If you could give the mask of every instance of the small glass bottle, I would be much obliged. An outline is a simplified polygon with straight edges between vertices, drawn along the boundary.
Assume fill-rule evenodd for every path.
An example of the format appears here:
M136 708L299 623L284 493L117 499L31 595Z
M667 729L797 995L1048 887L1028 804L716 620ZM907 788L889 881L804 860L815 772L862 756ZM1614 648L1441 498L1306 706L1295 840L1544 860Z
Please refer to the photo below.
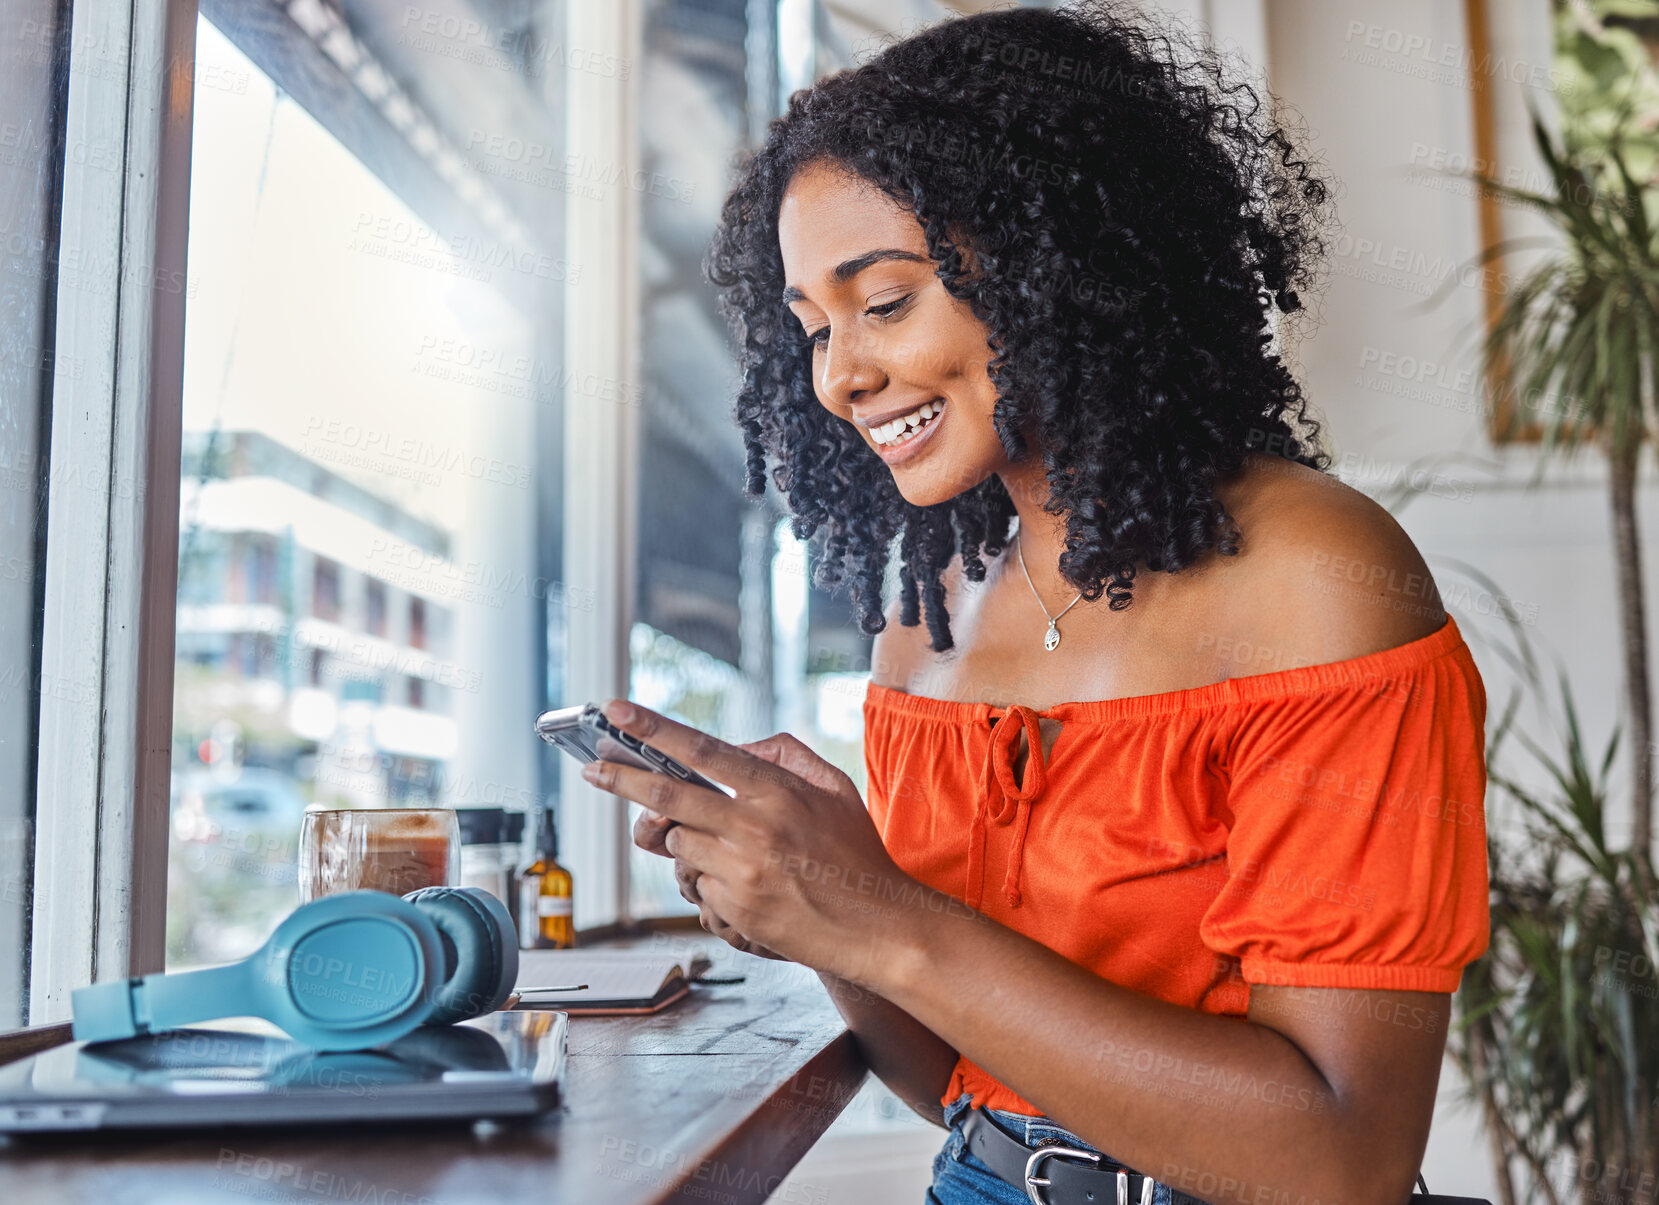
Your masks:
M576 945L573 912L573 880L570 871L557 862L557 835L551 811L543 807L537 815L536 860L520 872L518 913L520 946L525 949L569 949Z

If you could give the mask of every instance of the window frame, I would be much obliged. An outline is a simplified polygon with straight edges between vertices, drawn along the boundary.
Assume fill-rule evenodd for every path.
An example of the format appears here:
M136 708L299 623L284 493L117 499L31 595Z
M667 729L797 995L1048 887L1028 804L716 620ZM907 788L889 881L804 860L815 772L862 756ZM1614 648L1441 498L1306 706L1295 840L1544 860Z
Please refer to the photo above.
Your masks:
M571 701L627 697L630 680L629 639L634 620L637 562L638 407L627 404L596 405L573 386L586 379L633 381L640 379L639 193L622 187L610 201L575 195L565 199L565 247L583 247L582 303L565 306L563 348L568 381L564 409L564 581L591 586L591 604L566 608L565 697ZM574 868L574 907L584 929L631 925L629 868L631 841L627 804L586 782L574 758L559 758L561 859ZM565 94L565 152L577 161L616 162L624 179L632 179L639 165L637 70L611 74L567 72ZM604 5L567 4L565 43L625 63L640 62L643 24L641 0L616 0Z
M66 157L57 262L78 269L58 273L54 356L86 364L87 371L58 380L52 406L46 535L32 919L27 1019L32 1025L66 1020L75 986L161 969L164 951L178 530L183 343L197 5L194 0L82 0L72 7L65 144L109 152ZM110 288L86 287L107 268Z

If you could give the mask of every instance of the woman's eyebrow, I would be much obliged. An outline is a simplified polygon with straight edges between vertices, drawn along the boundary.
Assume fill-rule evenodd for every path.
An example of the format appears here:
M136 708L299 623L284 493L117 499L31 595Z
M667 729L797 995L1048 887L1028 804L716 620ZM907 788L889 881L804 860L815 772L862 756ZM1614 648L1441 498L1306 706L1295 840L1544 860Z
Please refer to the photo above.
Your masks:
M925 263L933 262L927 256L895 248L884 248L870 251L843 261L834 268L829 275L832 282L837 285L844 284L869 267L883 261L899 261ZM804 294L794 286L787 286L782 293L783 304L806 299Z

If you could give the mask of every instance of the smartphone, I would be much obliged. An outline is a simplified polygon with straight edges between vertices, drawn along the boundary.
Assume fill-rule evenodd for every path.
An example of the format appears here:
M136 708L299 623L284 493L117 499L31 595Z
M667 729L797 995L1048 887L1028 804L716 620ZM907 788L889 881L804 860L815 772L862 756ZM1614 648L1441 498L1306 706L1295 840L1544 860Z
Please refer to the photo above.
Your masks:
M545 712L536 720L536 733L545 741L562 749L584 763L601 760L597 745L600 736L608 736L620 746L608 759L666 775L695 786L706 788L730 796L733 792L615 726L604 715L599 706L591 703Z

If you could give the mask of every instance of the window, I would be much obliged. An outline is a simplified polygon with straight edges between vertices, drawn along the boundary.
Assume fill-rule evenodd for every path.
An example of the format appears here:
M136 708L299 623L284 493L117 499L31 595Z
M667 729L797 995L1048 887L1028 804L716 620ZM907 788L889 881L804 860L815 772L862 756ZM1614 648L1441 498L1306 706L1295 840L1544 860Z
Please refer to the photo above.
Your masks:
M245 540L246 566L246 600L257 604L270 605L276 601L277 544L273 537L260 533L254 533Z
M640 200L642 283L640 354L644 395L639 461L638 621L630 634L631 694L642 702L732 741L751 741L781 729L792 731L863 782L861 700L871 641L858 631L846 602L810 586L807 552L791 536L776 498L760 504L741 495L745 454L730 415L733 376L728 332L700 265L730 181L727 166L758 140L777 107L778 16L756 6L663 2L647 5L642 41L641 168L649 184ZM666 861L635 849L630 852L630 911L640 916L689 912Z
M412 597L409 601L408 618L408 645L416 649L423 649L427 648L426 637L426 612L424 600Z
M684 909L658 861L631 856L625 813L528 732L537 710L625 691L737 740L788 726L814 739L813 648L850 630L812 589L778 590L780 567L806 558L778 533L779 506L742 498L742 448L726 414L731 382L726 333L698 267L736 154L777 110L776 17L767 3L655 0L619 5L513 4L464 29L424 9L202 0L200 21L180 26L179 6L132 7L130 97L71 69L64 103L56 6L21 0L0 21L28 23L27 49L0 87L0 116L56 130L66 103L101 121L110 147L132 149L131 114L160 112L168 124L154 161L120 173L61 163L65 229L90 232L79 262L165 264L150 297L112 289L101 309L60 281L55 345L49 351L57 179L0 160L0 233L41 255L0 264L46 299L7 327L32 350L0 393L0 780L0 925L0 1024L64 1016L69 989L91 978L231 958L254 947L294 902L293 840L304 807L431 803L556 809L584 926ZM120 395L85 367L126 319L158 335L114 350L124 378L152 382L143 398ZM152 67L184 56L194 64L191 110L157 100L179 77ZM97 907L112 884L136 901L132 910ZM34 986L7 954L34 948Z
M311 612L317 618L332 622L340 620L341 609L340 566L322 557L315 557L313 563L313 584Z
M364 628L369 635L384 638L387 630L387 592L385 584L378 579L370 578L364 582Z
M525 802L540 795L536 751L527 740L503 741L495 733L525 733L538 704L536 563L538 431L555 404L494 369L536 356L530 333L547 318L533 271L522 280L476 235L449 240L417 209L424 185L401 193L330 132L331 111L311 112L205 18L197 32L200 65L245 86L197 95L189 254L202 280L188 307L183 407L187 446L215 451L190 460L181 503L181 594L201 601L177 613L180 648L210 628L274 650L235 676L223 667L178 680L168 954L176 966L221 959L253 948L297 901L293 862L300 813L308 804L391 807L438 783L479 784ZM240 762L209 765L199 756L207 733L235 733ZM332 68L298 23L289 34ZM222 544L235 552L230 561L194 553ZM326 19L327 11L292 5L300 19ZM218 856L226 848L258 850L253 860Z
M1533 145L1533 91L1485 66L1515 61L1517 45L1527 44L1526 56L1536 55L1536 23L1548 12L1549 25L1547 126L1553 137L1594 149L1614 133L1616 113L1625 113L1625 155L1639 163L1651 159L1655 150L1652 132L1659 120L1659 76L1653 69L1659 54L1659 28L1650 15L1611 7L1601 11L1563 0L1535 9L1470 0L1466 6L1473 63L1469 90L1472 142L1469 155L1451 154L1449 170L1489 176L1512 188L1549 195L1555 191L1550 174ZM1511 280L1510 286L1489 285L1482 290L1483 332L1491 332L1518 284L1557 246L1561 234L1540 216L1490 190L1473 191L1480 246L1492 253L1483 266L1489 281ZM1570 414L1578 401L1556 381L1542 394L1530 389L1504 359L1486 357L1482 362L1478 398L1488 416L1488 431L1494 443L1535 444L1542 440L1551 415Z
M745 524L768 525L764 513L741 496L744 460L740 435L730 420L728 334L699 267L725 191L723 166L749 139L747 25L744 7L658 3L646 8L641 70L641 168L651 186L639 198L643 270L639 350L643 391L637 503L639 522L636 622L630 634L631 695L647 705L730 740L753 740L772 731L767 555L745 555ZM637 916L693 911L680 896L669 862L635 849L630 851L630 909Z
M642 6L637 52L618 59L564 51L618 33L618 14L575 9L554 29L552 5L523 5L520 23L483 38L495 50L455 55L456 31L419 15L395 38L365 15L298 0L285 6L291 27L244 21L237 6L209 4L198 37L200 62L247 86L198 96L190 251L204 278L188 309L185 386L185 496L181 509L181 594L213 602L222 568L208 533L246 548L269 546L272 605L214 612L214 622L242 633L257 623L276 651L259 679L201 681L175 743L181 784L206 772L189 758L204 725L237 724L247 765L281 776L299 800L375 807L418 796L456 806L553 804L571 787L570 770L527 736L535 711L577 700L564 682L602 683L623 650L630 676L580 695L627 692L733 740L752 740L780 727L784 699L795 730L815 741L828 725L846 737L848 769L863 776L845 690L828 696L835 719L820 723L820 679L805 672L827 639L852 650L835 668L855 672L868 643L817 590L795 590L789 643L778 645L777 566L806 555L778 537L779 506L744 499L742 442L729 417L729 337L699 265L728 183L729 164L774 111L769 19L751 25L753 6L664 0ZM625 849L626 821L600 800L560 815L584 924L686 910L664 861ZM586 371L579 356L622 330L612 321L560 354L555 333L609 305L638 308L636 370ZM620 279L567 249L605 244L603 236L569 241L586 207L624 243L638 279ZM638 124L638 166L625 171L623 131L597 153L571 146L620 103ZM188 962L217 942L214 908L193 903L172 955ZM634 511L633 552L605 527ZM201 612L180 608L178 640L194 639ZM632 578L633 598L612 598L601 582ZM603 460L608 439L630 427L613 447L633 461ZM580 523L563 522L569 497L581 498ZM298 657L311 671L297 680L282 668Z

